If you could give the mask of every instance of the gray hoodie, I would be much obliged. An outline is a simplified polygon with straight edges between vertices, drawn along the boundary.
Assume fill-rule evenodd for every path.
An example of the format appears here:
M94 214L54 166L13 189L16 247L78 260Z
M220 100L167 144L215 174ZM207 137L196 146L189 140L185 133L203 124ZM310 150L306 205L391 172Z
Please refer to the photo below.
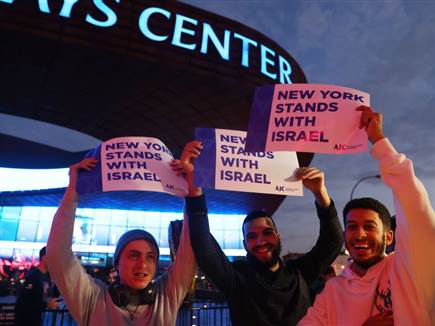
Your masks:
M156 279L156 299L153 305L140 305L135 312L136 306L128 306L129 310L134 312L132 319L127 309L118 307L113 303L107 288L101 281L94 279L87 274L72 251L72 239L75 214L77 204L75 192L67 191L54 217L47 246L47 259L50 273L59 289L72 316L79 325L160 325L175 325L178 310L193 280L196 265L191 246L186 218L185 221L175 262L171 266L168 272Z

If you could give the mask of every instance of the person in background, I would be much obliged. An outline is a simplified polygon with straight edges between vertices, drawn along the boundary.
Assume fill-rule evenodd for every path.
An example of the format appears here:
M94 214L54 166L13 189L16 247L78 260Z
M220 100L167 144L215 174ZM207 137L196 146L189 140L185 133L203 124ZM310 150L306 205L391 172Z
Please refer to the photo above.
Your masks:
M187 223L182 232L179 248L175 262L171 266L168 272L156 277L157 266L159 259L159 247L154 237L147 231L140 229L129 230L121 236L117 242L114 257L114 265L118 273L118 282L108 288L102 281L94 279L87 274L72 251L72 241L76 207L79 199L76 190L77 179L80 170L90 170L95 167L97 160L91 157L71 166L69 184L53 221L47 245L47 255L51 274L57 285L72 316L79 325L166 325L171 326L175 325L178 310L191 285L196 267L194 255L191 249Z
M48 298L48 290L50 286L48 275L48 269L46 259L46 247L43 247L39 252L39 263L36 267L32 267L28 273L26 274L24 284L17 297L15 308L15 325L20 326L40 326L42 322L42 316L45 309L59 309L59 298Z
M369 139L372 144L371 154L378 162L382 180L393 191L396 214L396 242L395 251L387 255L385 248L393 242L393 233L390 214L383 204L372 198L360 198L349 201L343 211L345 244L351 258L341 275L328 281L323 291L317 296L313 306L308 311L306 316L300 321L299 325L365 325L435 325L435 215L425 188L419 179L415 176L412 161L403 154L397 152L388 139L384 137L382 126L382 115L363 105L356 110L362 111L360 128L365 128Z
M106 283L107 285L111 286L116 284L116 281L117 283L119 279L118 277L118 273L116 269L115 268L111 268L108 272Z

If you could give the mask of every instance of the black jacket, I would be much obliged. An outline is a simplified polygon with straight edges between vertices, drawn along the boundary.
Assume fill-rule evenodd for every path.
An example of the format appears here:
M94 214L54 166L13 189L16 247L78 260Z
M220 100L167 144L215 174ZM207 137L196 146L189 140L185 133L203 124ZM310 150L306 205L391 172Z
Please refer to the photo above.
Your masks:
M44 283L48 283L46 277L37 267L32 267L26 276L23 286L18 295L15 307L15 323L17 326L26 325L30 326L35 325L41 325L42 313L46 306L46 302L44 300Z
M343 241L342 231L333 201L328 209L323 209L317 206L317 211L320 221L320 234L316 244L308 253L297 259L282 262L278 270L274 272L260 267L256 267L245 261L230 262L216 241L210 233L204 196L186 198L186 210L189 220L191 242L199 267L224 294L228 301L233 326L242 325L295 325L305 314L311 303L308 285L318 277L334 260L342 247Z

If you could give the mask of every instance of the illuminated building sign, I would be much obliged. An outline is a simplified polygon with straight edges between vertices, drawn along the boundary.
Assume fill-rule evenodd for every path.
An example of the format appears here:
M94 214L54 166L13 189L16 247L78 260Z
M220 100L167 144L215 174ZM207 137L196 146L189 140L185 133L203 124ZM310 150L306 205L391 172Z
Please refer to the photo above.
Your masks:
M149 6L140 8L138 3L128 0L115 0L109 1L95 0L90 4L83 4L91 1L71 0L58 1L44 0L33 0L34 9L45 15L61 17L65 19L80 19L90 25L103 29L115 28L119 24L123 24L122 17L125 21L125 12L129 11L130 15L128 25L134 27L144 40L159 44L166 44L188 51L195 52L203 56L209 56L213 51L213 56L221 60L238 65L245 68L251 68L278 83L286 83L299 82L291 77L296 63L286 52L273 42L247 28L243 28L249 35L238 29L233 22L230 27L223 27L222 23L214 18L212 23L210 16L196 13L197 9L184 4L168 2L148 1ZM0 4L33 3L29 0L24 1L16 0L0 0ZM189 7L191 10L181 10Z

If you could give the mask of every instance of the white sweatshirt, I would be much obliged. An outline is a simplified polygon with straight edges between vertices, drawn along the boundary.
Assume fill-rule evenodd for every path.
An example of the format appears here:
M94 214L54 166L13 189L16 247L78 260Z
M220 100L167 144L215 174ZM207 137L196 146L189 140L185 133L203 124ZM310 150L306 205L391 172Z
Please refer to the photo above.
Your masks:
M388 139L384 138L373 145L371 152L373 157L379 161L381 175L384 183L393 190L397 225L396 234L396 250L378 263L370 268L365 275L361 277L356 274L347 266L341 275L328 281L322 293L317 296L313 306L308 311L306 315L297 325L341 325L346 326L361 325L371 316L378 314L383 310L393 310L394 325L435 325L435 215L427 193L423 185L415 176L412 162L394 149Z
M132 321L129 312L124 308L117 307L113 302L107 288L101 281L93 279L85 271L71 249L74 222L77 203L74 199L76 195L67 191L53 220L47 247L47 256L50 273L65 300L66 305L74 319L80 325L112 325L116 326L125 325L166 325L171 326L175 325L178 310L191 285L195 273L196 265L190 242L187 217L184 222L180 243L175 262L171 266L168 272L156 278L156 302L151 305L140 305L136 311L134 307L130 307L130 311L135 311Z

